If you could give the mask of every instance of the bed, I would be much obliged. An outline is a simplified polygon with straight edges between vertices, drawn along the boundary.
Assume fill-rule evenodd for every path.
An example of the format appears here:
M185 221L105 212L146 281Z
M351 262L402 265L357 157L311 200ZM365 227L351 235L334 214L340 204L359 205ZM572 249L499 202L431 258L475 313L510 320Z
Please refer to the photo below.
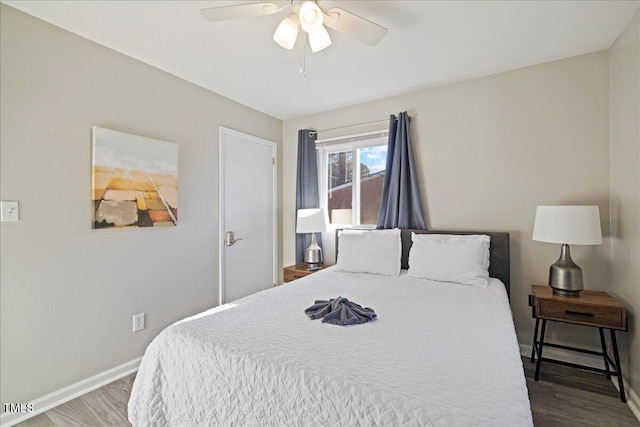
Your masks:
M509 239L507 233L481 233L491 236L489 282L487 287L468 286L410 277L404 269L397 277L337 271L332 267L297 280L212 309L169 326L155 338L146 351L133 387L128 409L129 419L134 426L527 426L533 425L524 375L508 299L509 281ZM376 321L347 327L326 324L305 316L304 309L318 299L330 299L338 295L373 308L378 315ZM402 230L402 266L406 268L411 242L411 230Z

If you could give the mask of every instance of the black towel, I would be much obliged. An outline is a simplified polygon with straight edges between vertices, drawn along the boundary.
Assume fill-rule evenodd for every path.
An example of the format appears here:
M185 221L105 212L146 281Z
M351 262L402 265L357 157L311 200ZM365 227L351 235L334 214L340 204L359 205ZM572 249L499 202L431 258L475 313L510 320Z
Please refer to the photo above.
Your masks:
M365 323L374 320L377 316L373 309L367 307L365 308L340 296L336 298L328 300L318 300L311 306L305 309L305 313L312 319L322 318L322 322L344 326Z

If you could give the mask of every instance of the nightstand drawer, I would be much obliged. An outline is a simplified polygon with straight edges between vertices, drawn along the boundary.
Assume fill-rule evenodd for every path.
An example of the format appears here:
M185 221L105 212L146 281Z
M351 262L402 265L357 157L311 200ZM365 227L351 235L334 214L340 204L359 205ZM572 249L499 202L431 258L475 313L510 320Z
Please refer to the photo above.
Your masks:
M291 270L285 269L284 272L284 282L290 282L303 277L307 276L313 273L309 271Z
M541 318L563 320L575 323L621 329L624 328L624 317L623 310L617 307L595 306L591 306L563 301L556 301L540 299L537 301L538 307L537 313Z
M308 265L305 263L300 263L283 268L283 282L291 282L301 278L305 277L323 269L329 266L324 265L320 265L312 271L310 271Z

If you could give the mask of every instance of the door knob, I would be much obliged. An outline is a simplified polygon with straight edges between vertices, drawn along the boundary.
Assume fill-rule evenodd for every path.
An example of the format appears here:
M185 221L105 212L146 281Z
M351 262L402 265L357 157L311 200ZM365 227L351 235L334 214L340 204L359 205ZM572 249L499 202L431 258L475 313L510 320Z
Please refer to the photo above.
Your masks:
M240 238L237 238L237 240L234 236L234 232L233 231L229 231L225 233L225 237L224 242L226 246L231 246L235 244L237 242L244 239Z

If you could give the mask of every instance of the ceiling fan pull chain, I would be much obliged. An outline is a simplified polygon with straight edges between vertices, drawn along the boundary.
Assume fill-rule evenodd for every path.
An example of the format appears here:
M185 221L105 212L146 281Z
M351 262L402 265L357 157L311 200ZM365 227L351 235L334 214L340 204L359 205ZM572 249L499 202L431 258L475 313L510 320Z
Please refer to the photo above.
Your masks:
M300 45L299 43L300 49L300 62L299 75L303 77L304 78L306 78L306 32L300 30L301 36Z
M306 78L306 63L305 52L303 51L301 56L299 72L299 75L303 77L304 78Z

